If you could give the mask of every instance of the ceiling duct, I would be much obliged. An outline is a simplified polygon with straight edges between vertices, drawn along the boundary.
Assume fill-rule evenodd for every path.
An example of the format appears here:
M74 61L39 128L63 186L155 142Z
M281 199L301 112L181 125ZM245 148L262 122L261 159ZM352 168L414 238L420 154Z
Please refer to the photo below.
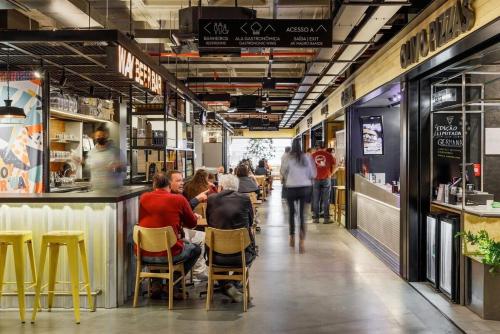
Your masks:
M12 9L8 9L6 10L0 10L0 29L7 30L38 30L39 26L38 22L31 19L27 16L16 10Z
M252 95L242 95L238 96L232 96L230 103L230 108L227 112L236 112L234 111L243 112L254 112L257 110L262 109L262 99L260 96Z

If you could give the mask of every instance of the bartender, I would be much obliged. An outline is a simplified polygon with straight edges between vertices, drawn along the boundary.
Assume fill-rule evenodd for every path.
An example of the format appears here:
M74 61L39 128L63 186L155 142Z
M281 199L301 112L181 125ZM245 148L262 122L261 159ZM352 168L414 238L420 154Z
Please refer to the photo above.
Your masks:
M92 190L100 190L117 188L122 186L126 169L125 160L120 151L109 138L109 129L104 126L100 126L95 132L94 137L96 144L94 148L89 152L86 164L90 168Z

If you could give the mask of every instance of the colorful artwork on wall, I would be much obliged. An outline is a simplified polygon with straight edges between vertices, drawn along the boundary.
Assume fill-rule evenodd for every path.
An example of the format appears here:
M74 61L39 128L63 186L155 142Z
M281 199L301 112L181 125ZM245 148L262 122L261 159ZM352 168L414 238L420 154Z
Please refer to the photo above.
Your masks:
M41 80L34 78L30 72L11 72L10 79L10 97L13 101L12 106L23 108L27 118L16 122L0 118L0 192L23 193L43 193L43 184L42 180L43 170L43 136L42 113L42 89ZM6 73L1 73L0 78L0 104L7 98L7 90Z

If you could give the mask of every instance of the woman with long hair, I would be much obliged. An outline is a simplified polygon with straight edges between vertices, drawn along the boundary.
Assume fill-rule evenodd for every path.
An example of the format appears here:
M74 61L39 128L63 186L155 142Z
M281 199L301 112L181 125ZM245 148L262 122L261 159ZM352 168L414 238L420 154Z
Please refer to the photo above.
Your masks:
M210 184L208 180L209 173L203 169L198 169L191 180L184 186L184 196L189 200L195 197L199 194L206 191L210 189Z
M313 181L316 176L316 169L310 156L302 152L299 141L295 140L292 145L292 148L282 167L282 171L285 177L286 193L286 197L289 209L289 224L290 246L295 248L295 219L297 213L300 226L300 231L299 252L304 254L305 250L304 244L306 232L304 209L306 203L310 203ZM298 212L296 212L296 203L298 207Z

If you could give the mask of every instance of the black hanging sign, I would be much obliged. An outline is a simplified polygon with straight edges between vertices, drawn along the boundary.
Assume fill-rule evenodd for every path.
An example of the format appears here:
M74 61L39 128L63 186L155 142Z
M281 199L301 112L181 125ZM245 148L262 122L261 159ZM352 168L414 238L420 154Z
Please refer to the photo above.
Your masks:
M234 19L199 19L199 47L214 48L236 48L259 47L279 47L302 48L331 48L332 44L332 20L315 20L307 19L303 20L287 19L273 20L275 19L252 19L248 20Z

